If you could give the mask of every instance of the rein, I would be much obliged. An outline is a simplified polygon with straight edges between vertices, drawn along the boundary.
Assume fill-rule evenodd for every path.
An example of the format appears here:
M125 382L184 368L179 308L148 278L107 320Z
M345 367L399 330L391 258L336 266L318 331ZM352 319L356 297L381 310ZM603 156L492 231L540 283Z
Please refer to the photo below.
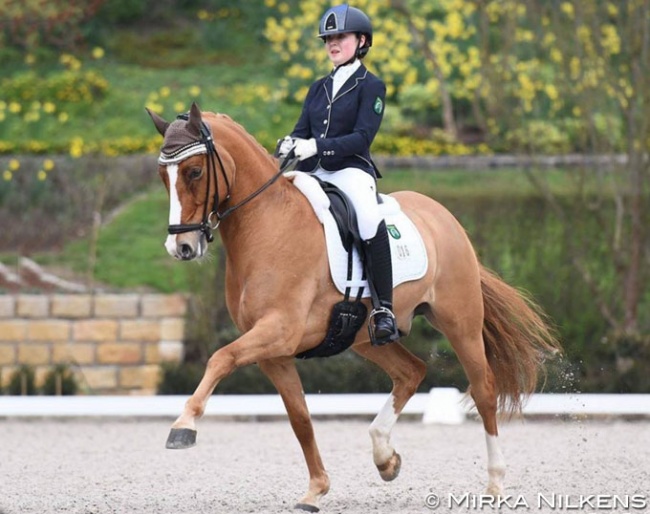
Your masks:
M219 213L219 196L218 173L215 162L215 155L226 184L227 189L223 204L227 204L231 197L231 187L222 160L216 147L210 129L202 120L201 125L201 144L206 145L208 161L206 196L203 211L203 219L201 223L168 225L168 234L175 235L195 231L199 231L203 233L208 243L214 240L213 230L217 229L221 222L235 211L258 196L274 183L286 170L297 162L293 150L284 159L277 173L259 188L241 201ZM212 210L208 212L208 208L211 179L215 180L215 192L212 204ZM189 114L179 114L176 119L189 120ZM217 222L212 223L214 217Z

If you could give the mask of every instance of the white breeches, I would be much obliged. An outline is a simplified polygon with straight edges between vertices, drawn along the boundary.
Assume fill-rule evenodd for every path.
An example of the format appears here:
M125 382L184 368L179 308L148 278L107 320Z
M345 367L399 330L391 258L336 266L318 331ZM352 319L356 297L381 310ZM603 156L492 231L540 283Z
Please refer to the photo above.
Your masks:
M377 200L376 180L369 174L360 169L351 167L336 171L328 171L318 167L311 174L340 188L350 199L356 210L360 236L365 241L375 236L380 222L382 221Z

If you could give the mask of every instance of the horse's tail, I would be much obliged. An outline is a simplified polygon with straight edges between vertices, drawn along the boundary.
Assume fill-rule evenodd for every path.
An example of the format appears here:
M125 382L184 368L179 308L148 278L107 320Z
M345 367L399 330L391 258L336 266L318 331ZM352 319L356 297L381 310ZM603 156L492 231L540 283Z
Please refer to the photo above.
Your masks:
M559 353L562 349L543 311L531 298L506 283L482 265L480 271L481 284L484 306L484 318L483 335L488 362L495 376L499 410L511 414L521 411L522 404L528 396L534 392L537 385L538 375L546 355Z

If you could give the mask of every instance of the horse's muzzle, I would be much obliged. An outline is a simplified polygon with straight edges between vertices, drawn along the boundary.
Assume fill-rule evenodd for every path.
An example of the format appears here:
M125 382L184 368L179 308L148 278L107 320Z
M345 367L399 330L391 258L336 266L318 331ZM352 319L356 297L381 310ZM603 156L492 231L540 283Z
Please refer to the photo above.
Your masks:
M197 253L191 245L186 243L182 243L178 249L177 253L182 260L190 260L194 259L197 255Z
M195 233L181 236L169 235L165 243L165 247L170 255L176 259L187 261L202 257L208 244L203 242L204 239L202 234L198 232Z

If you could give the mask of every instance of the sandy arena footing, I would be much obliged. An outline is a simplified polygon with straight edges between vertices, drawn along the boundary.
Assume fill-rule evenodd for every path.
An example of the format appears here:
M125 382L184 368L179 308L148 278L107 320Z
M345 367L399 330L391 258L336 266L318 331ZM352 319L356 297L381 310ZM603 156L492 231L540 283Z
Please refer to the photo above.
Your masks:
M178 452L164 449L171 419L142 420L106 419L36 420L0 419L0 514L52 513L203 514L254 512L265 513L288 513L306 490L308 477L300 448L287 421L241 422L206 419L199 422L197 447ZM650 421L517 421L502 426L500 438L507 465L505 502L499 512L573 513L602 512L650 512ZM369 513L408 514L434 512L498 512L480 496L486 484L486 447L481 424L473 421L457 426L427 425L413 421L402 421L395 427L392 440L403 461L401 474L394 482L383 483L373 465L366 421L314 420L316 435L331 482L331 491L321 502L322 513L365 514ZM627 500L632 504L627 510L620 503Z

